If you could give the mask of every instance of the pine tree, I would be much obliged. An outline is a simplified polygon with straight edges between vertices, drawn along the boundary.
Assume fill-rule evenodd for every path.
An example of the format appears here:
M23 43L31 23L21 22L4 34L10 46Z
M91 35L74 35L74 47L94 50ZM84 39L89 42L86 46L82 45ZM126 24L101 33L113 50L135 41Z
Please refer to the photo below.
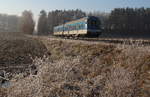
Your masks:
M47 35L48 33L48 23L47 14L43 9L40 13L40 16L38 22L38 29L37 27L38 31L38 35Z

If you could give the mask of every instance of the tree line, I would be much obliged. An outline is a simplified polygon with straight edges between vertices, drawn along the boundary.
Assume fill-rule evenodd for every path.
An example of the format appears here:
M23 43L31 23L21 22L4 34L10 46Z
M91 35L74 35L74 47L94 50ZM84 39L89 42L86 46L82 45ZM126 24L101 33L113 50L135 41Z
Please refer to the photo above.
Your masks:
M78 9L76 10L57 10L46 13L47 12L43 10L40 12L40 16L38 21L37 32L39 35L43 35L44 33L44 35L48 34L52 34L53 32L53 30L54 26L55 26L66 23L67 22L73 20L79 19L86 16L86 13Z
M110 15L107 21L106 22L107 25L105 27L105 32L116 36L125 37L148 37L146 36L150 37L150 8L117 8L113 10Z
M42 10L39 15L39 18L37 24L37 31L36 31L38 35L44 35L53 34L53 30L54 26L56 26L65 23L69 21L75 20L86 16L95 16L99 17L102 22L103 32L101 32L107 36L109 35L114 36L121 37L140 36L150 36L150 8L116 8L109 13L99 12L97 11L88 13L78 9L74 10L57 10L51 11L47 13L46 11ZM35 23L32 12L30 11L24 11L21 17L15 16L1 15L0 13L0 32L3 31L14 31L22 32L28 34L33 34L33 31L35 31Z
M46 11L42 10L39 15L39 18L37 23L37 27L34 26L36 25L36 24L34 20L33 13L30 11L25 10L20 17L18 16L2 15L3 16L2 18L0 14L0 32L21 32L25 34L33 34L34 31L35 33L35 29L36 27L36 34L40 35L44 35L53 34L53 30L54 26L56 26L67 22L73 20L79 19L86 16L86 13L81 10L77 9L75 10L59 10L51 11L47 13ZM7 28L7 30L4 29ZM14 29L9 29L12 28ZM8 25L9 23L9 27ZM8 19L9 18L11 19Z
M46 14L45 10L41 11L39 20L38 24L43 23L42 25L46 25L42 28L46 30L41 31L40 24L38 27L38 32L40 35L43 34L52 34L54 26L56 26L72 20L74 20L87 16L94 16L99 17L102 23L102 25L104 37L108 36L113 37L150 37L150 8L116 8L109 13L99 12L100 11L90 12L88 13L81 10L58 10L52 11ZM45 22L41 20L45 18ZM48 33L43 33L46 32ZM45 27L47 28L44 28Z
M0 32L13 32L11 33L15 32L27 34L33 34L34 28L35 27L35 23L33 19L33 15L31 11L24 11L22 14L22 16L10 15L4 14L0 14Z
M0 14L0 32L19 32L19 17L14 15L12 15Z

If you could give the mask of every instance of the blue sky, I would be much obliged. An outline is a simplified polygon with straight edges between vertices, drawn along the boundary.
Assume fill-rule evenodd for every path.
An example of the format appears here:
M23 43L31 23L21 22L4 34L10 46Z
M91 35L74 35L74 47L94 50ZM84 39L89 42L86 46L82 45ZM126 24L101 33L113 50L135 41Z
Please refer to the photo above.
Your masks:
M40 11L40 10L45 9L43 10L49 11L57 9L81 9L85 11L93 11L110 12L113 8L124 7L138 7L136 8L143 7L150 7L150 0L1 0L0 3L0 13L15 14L19 15L25 10L30 10L34 13L35 17L37 17Z

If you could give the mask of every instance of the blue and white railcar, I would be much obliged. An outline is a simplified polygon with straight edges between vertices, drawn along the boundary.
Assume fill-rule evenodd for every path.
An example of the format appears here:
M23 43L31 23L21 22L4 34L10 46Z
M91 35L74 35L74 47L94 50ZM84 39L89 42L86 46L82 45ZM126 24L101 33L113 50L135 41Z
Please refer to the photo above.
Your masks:
M101 24L100 20L96 17L92 16L88 16L88 17L83 18L73 21L65 23L65 24L54 27L54 35L59 36L81 36L94 37L98 37L101 33Z

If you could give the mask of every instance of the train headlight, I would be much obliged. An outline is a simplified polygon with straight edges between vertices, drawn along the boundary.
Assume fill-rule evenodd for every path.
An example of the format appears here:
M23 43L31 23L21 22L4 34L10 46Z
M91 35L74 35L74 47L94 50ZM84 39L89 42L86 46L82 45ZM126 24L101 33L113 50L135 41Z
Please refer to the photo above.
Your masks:
M87 29L87 24L85 24L85 28Z

